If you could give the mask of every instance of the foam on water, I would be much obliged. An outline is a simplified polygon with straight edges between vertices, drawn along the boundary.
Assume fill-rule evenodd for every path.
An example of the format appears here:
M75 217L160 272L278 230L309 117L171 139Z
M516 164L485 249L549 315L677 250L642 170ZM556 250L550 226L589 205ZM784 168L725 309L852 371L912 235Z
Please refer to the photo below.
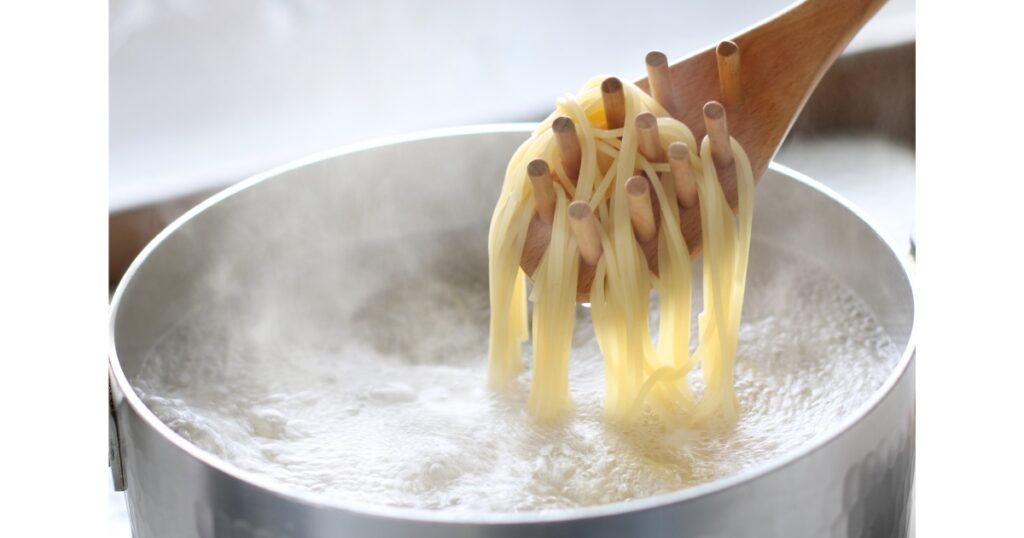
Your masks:
M574 415L562 425L543 427L533 424L524 412L529 372L506 394L494 394L485 387L488 313L485 260L459 264L457 269L361 286L360 298L334 333L318 329L316 338L265 323L250 301L224 300L191 313L155 345L134 382L138 393L157 415L183 437L240 468L268 476L285 486L352 500L398 506L465 511L528 511L599 504L649 496L725 477L796 448L852 412L880 386L897 359L897 351L864 304L824 272L778 248L755 241L736 365L736 385L741 411L739 423L728 431L671 428L651 417L625 431L602 422L602 363L585 308L579 308L571 369ZM236 327L256 325L260 331L238 331Z

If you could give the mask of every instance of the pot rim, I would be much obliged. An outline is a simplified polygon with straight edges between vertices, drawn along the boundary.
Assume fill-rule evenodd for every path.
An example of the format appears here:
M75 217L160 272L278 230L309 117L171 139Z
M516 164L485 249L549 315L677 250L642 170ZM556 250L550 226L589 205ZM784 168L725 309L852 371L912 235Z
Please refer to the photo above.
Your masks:
M177 218L152 239L137 256L122 277L111 299L109 323L109 374L122 397L145 423L191 457L220 472L258 487L276 496L315 508L336 510L405 521L456 524L534 524L600 518L650 510L711 495L773 473L825 447L841 436L879 405L906 373L916 353L915 339L917 330L916 297L911 267L894 243L865 212L831 189L801 173L775 162L770 163L769 168L826 195L859 218L885 245L898 262L907 280L914 312L908 340L899 360L880 387L852 413L796 449L724 478L674 491L643 498L591 506L523 512L475 512L467 513L397 507L339 499L298 489L289 489L267 477L241 469L187 441L159 419L142 401L133 389L121 367L116 348L115 327L119 306L128 284L152 252L170 235L192 218L225 199L268 179L322 160L385 146L437 138L494 133L530 133L536 129L537 123L497 123L428 130L380 138L321 151L244 179L214 194Z

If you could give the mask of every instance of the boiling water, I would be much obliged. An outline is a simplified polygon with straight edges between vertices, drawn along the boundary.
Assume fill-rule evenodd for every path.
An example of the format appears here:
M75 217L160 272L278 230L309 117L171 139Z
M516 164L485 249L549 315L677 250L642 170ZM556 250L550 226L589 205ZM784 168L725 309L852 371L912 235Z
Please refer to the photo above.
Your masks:
M718 479L795 449L850 414L879 387L897 359L897 352L864 304L819 268L764 242L754 242L735 375L741 414L736 426L727 430L673 428L651 417L625 430L602 422L602 362L585 307L578 310L570 379L575 410L562 425L541 427L524 414L529 369L508 394L493 394L485 385L489 310L485 258L478 245L453 238L439 242L450 255L436 257L418 277L403 263L363 264L358 276L349 267L344 293L317 291L317 277L302 276L287 294L260 293L260 286L241 286L189 314L153 347L135 381L136 391L156 414L181 436L240 468L270 477L284 486L360 502L452 511L528 511L600 504L655 495Z

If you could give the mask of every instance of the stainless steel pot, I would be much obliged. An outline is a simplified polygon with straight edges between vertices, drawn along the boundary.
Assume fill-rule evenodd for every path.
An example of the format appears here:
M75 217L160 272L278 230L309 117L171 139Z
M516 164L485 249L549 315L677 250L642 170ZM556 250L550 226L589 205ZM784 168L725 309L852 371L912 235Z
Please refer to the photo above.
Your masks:
M278 283L300 302L324 295L343 301L347 285L341 277L337 289L303 291L302 276L277 274L276 269L295 271L297 260L331 264L336 244L474 226L479 229L479 252L485 249L488 220L508 157L533 127L529 125L497 125L432 132L329 151L249 179L212 197L169 226L138 256L115 293L111 311L111 466L117 486L126 489L133 532L138 537L184 537L489 536L540 535L547 536L814 537L905 536L914 464L915 376L913 337L914 307L912 287L902 258L857 211L821 185L774 163L757 189L755 232L819 262L866 301L903 354L884 384L855 414L796 451L726 479L651 498L585 508L537 513L460 515L340 502L308 494L285 493L266 479L239 470L184 440L159 420L132 390L130 382L151 345L175 322L208 297L212 275L229 286L254 281ZM390 263L386 254L374 263Z

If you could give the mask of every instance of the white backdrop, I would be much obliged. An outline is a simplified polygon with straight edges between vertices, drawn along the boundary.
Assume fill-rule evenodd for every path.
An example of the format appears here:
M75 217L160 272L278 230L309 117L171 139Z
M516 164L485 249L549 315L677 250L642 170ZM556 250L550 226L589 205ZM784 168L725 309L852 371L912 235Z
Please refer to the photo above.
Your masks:
M110 201L112 211L148 200L230 182L297 157L332 146L401 132L474 123L533 120L545 116L559 94L575 90L592 75L613 74L632 80L643 75L643 56L648 50L661 49L674 59L735 33L785 7L790 0L634 1L595 0L574 2L449 0L445 1L213 0L110 0ZM913 0L892 0L857 40L860 44L913 30Z

